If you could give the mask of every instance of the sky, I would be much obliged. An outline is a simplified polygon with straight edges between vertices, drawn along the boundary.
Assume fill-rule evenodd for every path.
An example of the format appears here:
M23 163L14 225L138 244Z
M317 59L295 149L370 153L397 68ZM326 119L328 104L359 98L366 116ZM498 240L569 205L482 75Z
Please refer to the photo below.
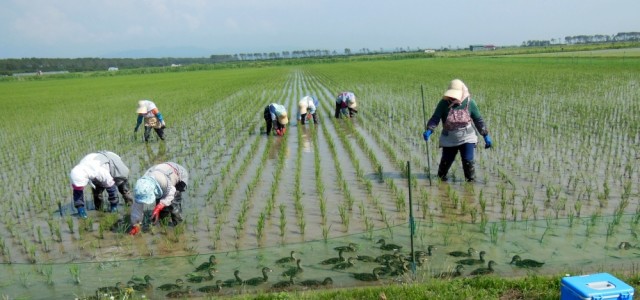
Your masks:
M416 49L464 48L470 45L491 44L498 46L520 45L526 40L563 40L567 36L604 34L613 35L619 32L640 31L640 0L375 0L363 1L341 0L60 0L0 0L0 59L11 58L154 57L206 57L215 54L265 53L300 50L328 50L342 53L347 48L354 52L364 48L371 50Z

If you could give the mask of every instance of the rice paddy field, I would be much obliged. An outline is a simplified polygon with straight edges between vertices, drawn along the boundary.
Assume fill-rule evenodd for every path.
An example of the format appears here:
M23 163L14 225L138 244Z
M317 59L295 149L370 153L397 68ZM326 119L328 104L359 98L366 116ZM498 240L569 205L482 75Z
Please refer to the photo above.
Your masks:
M147 274L151 284L115 298L169 298L158 286L183 280L193 292L177 296L205 297L257 293L269 291L338 288L431 281L439 273L454 270L460 258L447 255L453 251L485 252L484 260L496 262L492 276L515 277L531 274L580 274L597 271L637 273L640 250L640 185L640 59L629 56L600 58L527 57L424 59L300 65L292 66L105 76L99 74L70 78L49 78L0 82L1 123L0 248L0 294L4 299L109 298L99 287L140 283ZM76 218L68 172L85 154L105 149L119 154L131 170L131 185L153 164L172 160L186 167L191 177L183 203L184 222L177 226L146 224L141 235L128 236L129 208L121 202L118 213L103 213L89 205L88 220ZM465 183L459 157L451 169L449 182L440 182L435 176L441 153L437 143L441 126L428 144L422 138L424 126L421 93L423 87L427 119L452 78L463 79L478 105L494 142L494 149L485 149L481 141L476 152L477 183ZM141 98L155 101L167 122L166 141L143 142L140 133L134 133L136 104ZM393 268L373 281L360 281L354 273L369 273L381 263L364 261L364 256L376 258L395 251L382 249L380 239L397 245L399 255L435 248L425 261ZM287 106L291 121L284 137L266 136L262 114L266 105L275 102ZM335 95L346 89L357 94L359 114L353 119L334 119L333 114ZM308 94L319 98L319 124L300 125L296 119L298 100ZM271 269L266 283L233 285L205 291L218 280L234 282L234 271L242 281L261 276L264 267ZM354 244L353 252L342 252L354 264L343 269L320 263L339 254L334 248ZM514 255L543 262L543 267L522 268L510 263ZM333 284L308 287L300 285L305 280L321 280L331 276ZM301 262L299 270L294 263L277 264L276 260L292 255ZM195 269L215 256L213 273ZM486 262L464 268L461 276L467 276ZM273 287L281 281L294 283L284 288ZM291 277L284 274L291 268L301 273ZM89 189L84 196L92 202Z

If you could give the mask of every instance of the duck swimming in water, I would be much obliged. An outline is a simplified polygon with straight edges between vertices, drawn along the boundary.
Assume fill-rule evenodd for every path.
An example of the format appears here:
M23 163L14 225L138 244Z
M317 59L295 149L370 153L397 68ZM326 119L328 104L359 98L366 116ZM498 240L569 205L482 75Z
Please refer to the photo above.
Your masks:
M462 275L462 271L464 270L464 266L460 264L458 264L455 269L454 271L446 272L446 271L441 273L434 276L434 278L453 278L458 277Z
M488 262L488 267L482 267L475 270L470 273L470 275L483 275L490 274L494 272L493 266L496 265L496 262L492 260Z
M234 273L234 279L230 279L223 281L222 286L225 287L239 286L243 284L244 281L239 277L240 270L235 270Z
M331 285L333 284L333 281L331 277L327 277L322 281L316 280L310 279L312 280L305 280L300 282L299 285L307 287L318 287L322 285L322 286Z
M290 276L288 281L281 281L276 283L272 285L271 289L274 290L282 290L293 286L294 285L293 276Z
M175 283L170 283L161 285L156 288L164 291L167 291L181 289L184 283L185 282L181 279L179 278L177 279L176 279Z
M356 257L358 261L369 262L376 262L376 259L374 257L366 255L357 255Z
M475 252L476 252L475 249L471 248L469 248L467 252L459 251L453 251L448 253L448 255L456 257L472 257Z
M619 244L618 248L622 250L628 250L636 247L632 245L628 242L624 241Z
M266 273L272 272L272 269L268 268L269 267L265 267L263 268L262 269L262 277L255 277L244 281L244 284L254 286L264 283L268 281L268 274Z
M380 249L390 251L397 251L401 249L402 247L402 246L394 244L387 244L385 240L383 239L379 239L377 243L377 244L381 244Z
M342 250L344 252L355 252L357 248L357 244L353 243L350 243L346 246L339 246L334 248L334 250L338 251Z
M470 258L466 259L458 260L457 263L460 264L465 265L469 265L484 264L485 262L485 261L484 257L486 253L485 251L481 251L479 254L479 259Z
M111 286L101 287L96 290L96 296L98 296L98 298L102 297L106 295L112 295L110 296L120 295L124 293L125 292L124 290L125 286L122 282L118 282L113 286Z
M373 269L371 273L352 273L352 276L356 279L362 281L375 281L379 280L379 275L381 271L379 267Z
M528 268L542 267L544 264L544 262L540 262L535 260L529 259L523 259L518 255L514 255L510 264L515 264L517 267Z
M128 283L129 287L133 288L134 290L143 292L148 291L153 289L153 287L150 281L154 279L149 276L150 275L145 275L144 278L145 283L138 283L137 284L135 280L130 280Z
M184 298L191 297L193 291L191 286L187 286L185 290L182 290L172 291L166 294L166 297L169 298Z
M343 256L343 254L344 250L339 250L338 255L338 257L335 257L327 259L319 263L323 265L324 265L340 263L341 262L345 262L346 260Z
M205 262L199 265L195 270L197 272L201 271L205 271L216 265L217 265L217 261L215 255L210 255L208 262Z
M200 283L204 281L209 281L213 279L214 277L213 273L218 271L214 268L212 267L207 270L208 275L204 276L201 275L187 274L187 281L194 283Z
M294 263L296 260L296 256L295 258L296 251L291 251L289 257L279 258L281 259L276 260L275 264L281 264Z
M296 267L291 268L283 272L282 275L288 277L295 276L293 277L297 276L304 271L301 267L300 265L302 260L298 259L296 261Z
M341 270L349 268L354 266L354 261L357 259L354 257L349 257L346 262L342 262L337 264L332 267L332 270Z
M204 293L208 293L208 294L220 292L222 289L222 280L217 280L215 283L215 285L204 286L197 289L199 291Z

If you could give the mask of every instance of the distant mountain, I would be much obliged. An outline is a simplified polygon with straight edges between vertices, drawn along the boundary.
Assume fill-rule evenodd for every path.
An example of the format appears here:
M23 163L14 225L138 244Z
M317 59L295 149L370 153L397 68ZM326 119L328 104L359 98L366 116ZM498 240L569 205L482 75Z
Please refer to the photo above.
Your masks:
M214 51L201 48L189 47L171 47L173 48L159 47L161 48L137 49L106 53L100 57L107 58L162 58L166 57L181 58L197 58L208 57L214 54L221 54L219 53L214 53Z

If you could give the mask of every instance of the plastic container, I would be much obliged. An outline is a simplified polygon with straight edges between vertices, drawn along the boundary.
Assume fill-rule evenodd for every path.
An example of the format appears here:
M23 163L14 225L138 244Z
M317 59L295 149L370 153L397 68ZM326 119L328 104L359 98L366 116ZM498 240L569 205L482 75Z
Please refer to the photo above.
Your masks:
M626 283L607 273L597 273L588 275L565 277L561 280L561 300L584 300L588 299L593 300L610 299L633 300L634 289Z

